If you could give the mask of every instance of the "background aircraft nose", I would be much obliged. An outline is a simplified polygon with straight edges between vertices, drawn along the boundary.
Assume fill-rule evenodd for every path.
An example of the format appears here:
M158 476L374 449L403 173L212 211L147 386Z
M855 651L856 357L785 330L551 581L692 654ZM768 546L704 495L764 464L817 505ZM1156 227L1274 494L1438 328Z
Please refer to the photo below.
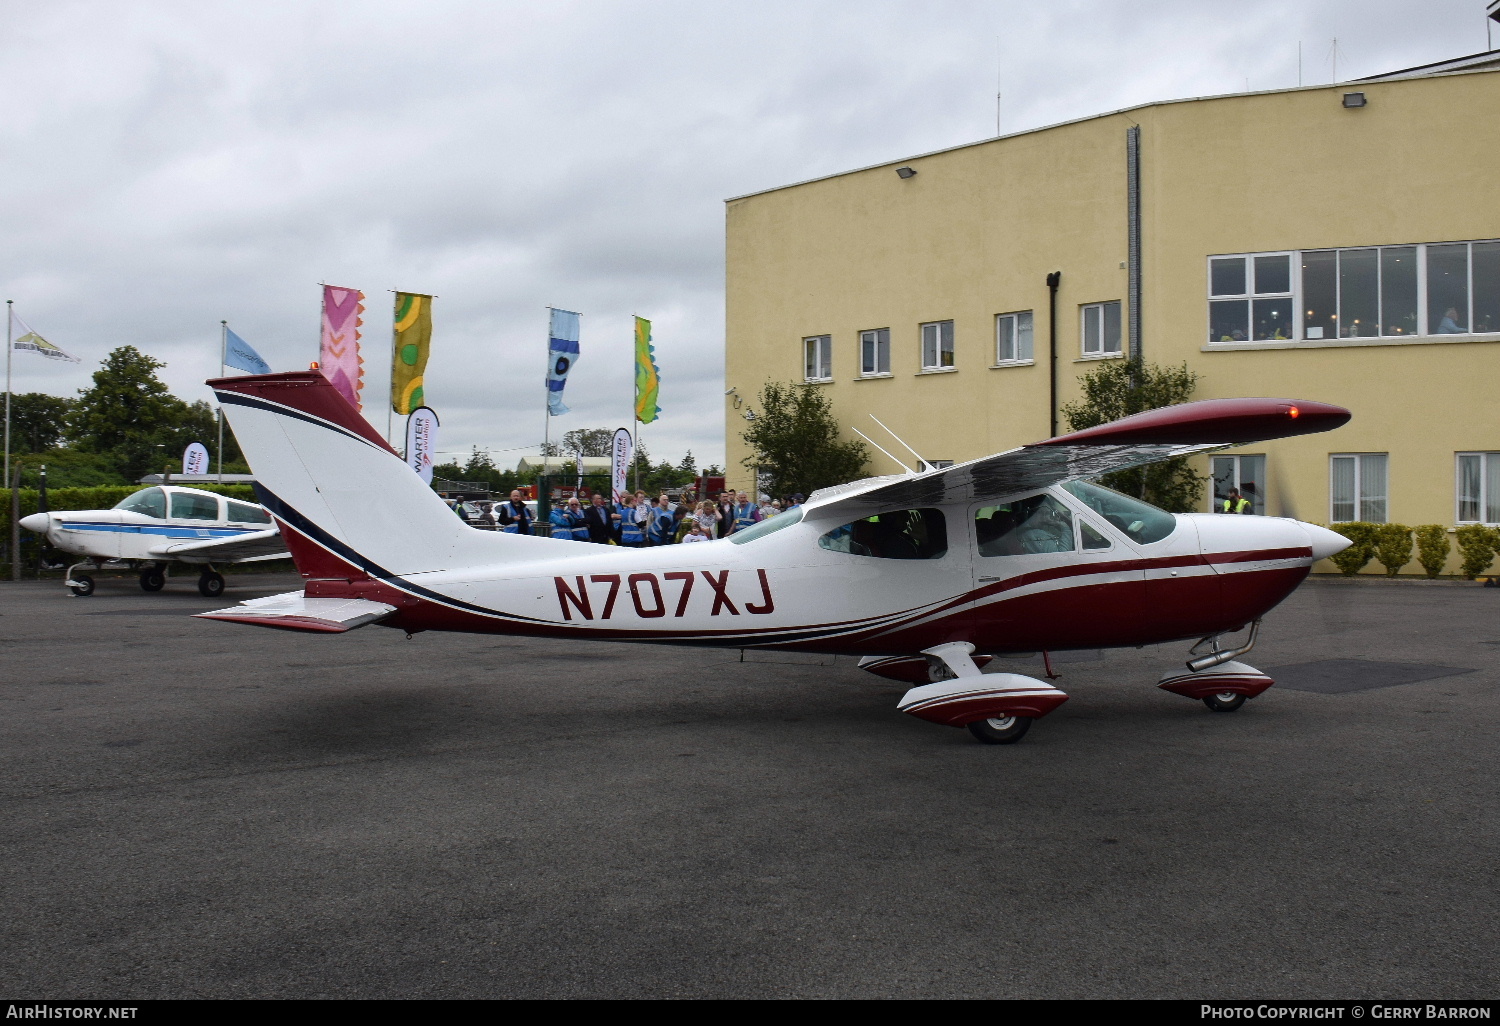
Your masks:
M19 526L27 530L38 533L46 533L50 525L50 513L40 512L23 517L19 522Z
M1342 535L1322 527L1299 521L1300 526L1308 536L1315 560L1327 558L1344 550L1352 544L1350 540Z

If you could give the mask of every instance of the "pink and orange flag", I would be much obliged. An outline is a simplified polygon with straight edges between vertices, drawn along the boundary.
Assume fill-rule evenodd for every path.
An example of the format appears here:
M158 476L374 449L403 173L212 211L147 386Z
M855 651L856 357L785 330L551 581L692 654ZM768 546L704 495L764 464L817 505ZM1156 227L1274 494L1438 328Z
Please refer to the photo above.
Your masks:
M322 372L342 395L357 409L362 409L359 396L362 388L363 360L359 352L359 345L363 294L357 290L325 285L323 291L320 366Z

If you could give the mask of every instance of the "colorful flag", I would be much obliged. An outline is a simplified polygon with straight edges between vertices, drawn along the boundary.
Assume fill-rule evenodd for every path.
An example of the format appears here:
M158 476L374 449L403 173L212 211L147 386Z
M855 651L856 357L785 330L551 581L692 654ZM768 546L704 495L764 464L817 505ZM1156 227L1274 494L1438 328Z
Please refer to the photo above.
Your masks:
M413 411L408 420L407 431L406 458L408 463L424 482L430 484L433 478L435 449L439 424L438 416L430 408L423 406Z
M547 403L549 416L558 416L568 413L569 409L562 403L562 393L570 370L579 357L580 323L580 313L550 308L548 390Z
M79 363L81 359L70 354L48 341L35 332L11 309L12 332L19 328L21 333L13 337L12 350L17 352L26 351L34 352L48 359Z
M272 374L272 369L259 355L256 351L234 332L226 327L225 332L224 361L226 365L254 374Z
M391 401L395 412L406 415L424 404L423 377L429 354L431 335L431 295L395 293L395 313Z
M658 370L654 356L654 347L651 343L651 323L638 315L635 319L636 358L635 378L636 382L636 402L635 406L636 420L644 424L653 423L661 411L658 405L660 383Z
M362 409L360 398L363 375L363 361L359 347L363 293L357 290L325 285L323 291L320 356L319 364L322 372L334 386L357 410Z

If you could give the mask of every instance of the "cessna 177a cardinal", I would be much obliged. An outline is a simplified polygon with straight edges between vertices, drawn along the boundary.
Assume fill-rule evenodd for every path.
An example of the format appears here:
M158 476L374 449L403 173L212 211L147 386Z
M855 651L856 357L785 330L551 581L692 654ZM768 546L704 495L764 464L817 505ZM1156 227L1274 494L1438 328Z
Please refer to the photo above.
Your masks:
M167 569L173 561L199 566L198 589L205 597L216 598L224 592L225 581L212 564L285 558L288 553L267 511L256 504L230 499L205 490L178 486L151 486L135 492L109 510L40 512L21 518L20 527L44 535L48 543L60 551L85 558L67 570L66 585L78 597L92 594L96 585L92 576L80 571L105 569L108 563L123 563L139 570L140 587L150 593L165 587Z
M1198 638L1205 653L1159 683L1164 688L1230 712L1274 682L1236 659L1250 647L1220 648L1221 639L1256 622L1303 581L1314 561L1344 549L1346 538L1288 518L1171 514L1087 481L1102 473L1188 453L1338 428L1350 412L1322 403L1272 399L1211 399L1162 409L947 468L857 482L817 492L801 507L709 544L633 549L479 531L463 524L319 373L291 373L211 381L305 582L303 590L201 615L214 620L334 634L373 624L414 632L433 630L772 649L862 656L860 667L913 685L897 708L935 723L967 727L980 741L1009 744L1068 697L1044 679L980 671L992 654L1125 646Z

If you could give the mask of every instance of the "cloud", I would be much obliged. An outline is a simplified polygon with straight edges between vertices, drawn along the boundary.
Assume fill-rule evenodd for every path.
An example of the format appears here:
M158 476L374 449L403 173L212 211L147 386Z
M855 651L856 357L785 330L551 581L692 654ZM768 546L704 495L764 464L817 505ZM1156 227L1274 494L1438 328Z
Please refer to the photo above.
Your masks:
M89 362L72 370L18 357L16 388L71 394L109 349L128 342L168 362L164 378L185 399L208 398L202 380L217 373L218 322L225 318L278 369L300 368L316 357L318 282L364 289L368 415L382 428L391 288L436 293L434 347L426 394L443 417L445 449L512 449L541 441L547 304L583 311L583 354L566 392L574 412L551 429L629 423L632 313L652 318L663 377L663 420L645 430L653 454L723 462L723 199L992 135L996 83L1004 93L1002 124L1008 132L1166 98L1295 85L1298 38L1305 82L1327 81L1329 39L1339 35L1341 78L1482 50L1483 24L1478 3L1167 3L772 2L750 5L680 3L367 3L60 3L11 6L0 48L8 73L7 117L0 130L0 215L6 228L0 283L32 326Z

